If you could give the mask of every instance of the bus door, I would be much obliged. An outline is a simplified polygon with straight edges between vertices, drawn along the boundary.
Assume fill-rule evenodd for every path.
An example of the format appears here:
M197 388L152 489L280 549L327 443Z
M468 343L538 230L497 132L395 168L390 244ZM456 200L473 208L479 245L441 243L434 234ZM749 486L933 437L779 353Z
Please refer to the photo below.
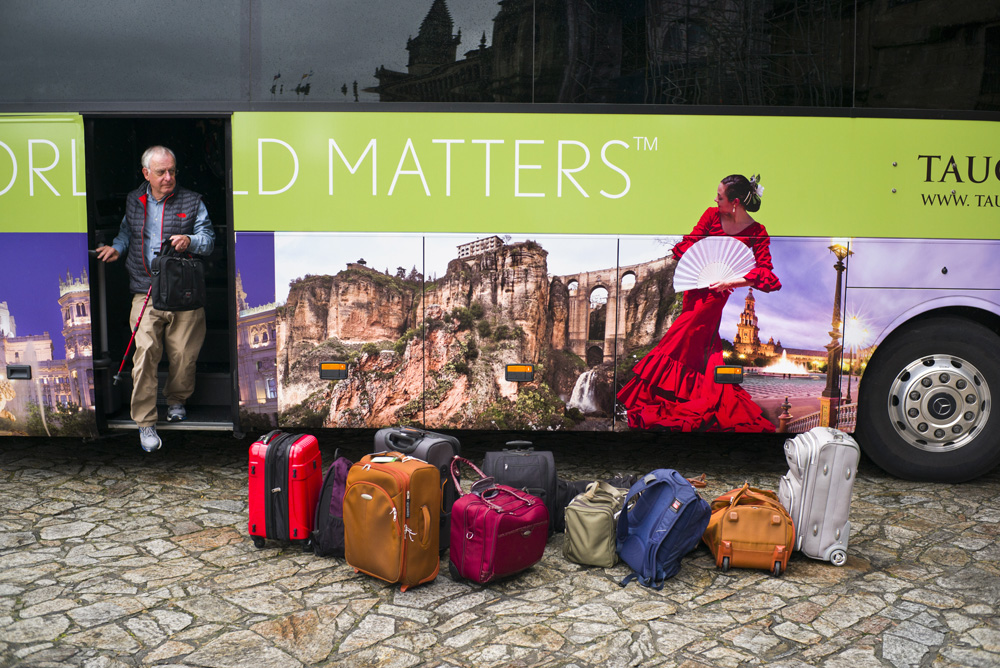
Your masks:
M166 399L163 393L168 369L166 354L160 361L157 401L159 416L158 429L238 430L238 398L235 393L235 330L232 214L228 183L230 121L228 117L171 118L87 116L85 120L88 235L92 270L91 290L94 307L94 327L97 416L99 429L136 429L130 414L132 352L129 319L131 297L124 257L107 264L95 259L93 249L103 244L110 245L122 226L126 194L145 183L141 169L141 156L149 146L164 145L177 155L177 184L202 195L216 234L214 250L205 260L207 300L206 311L207 334L198 359L195 392L186 402L187 420L180 422L166 423Z

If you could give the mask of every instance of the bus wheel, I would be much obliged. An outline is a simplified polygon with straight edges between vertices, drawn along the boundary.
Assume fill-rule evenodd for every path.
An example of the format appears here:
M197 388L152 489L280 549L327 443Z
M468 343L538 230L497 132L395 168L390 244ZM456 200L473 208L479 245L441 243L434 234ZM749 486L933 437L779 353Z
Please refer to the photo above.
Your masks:
M880 346L882 352L865 371L859 393L857 440L863 451L878 465L889 473L903 479L948 482L966 481L988 472L1000 461L1000 415L992 409L992 394L1000 394L1000 357L996 353L1000 344L1000 337L980 324L962 318L936 318L918 322L893 336Z

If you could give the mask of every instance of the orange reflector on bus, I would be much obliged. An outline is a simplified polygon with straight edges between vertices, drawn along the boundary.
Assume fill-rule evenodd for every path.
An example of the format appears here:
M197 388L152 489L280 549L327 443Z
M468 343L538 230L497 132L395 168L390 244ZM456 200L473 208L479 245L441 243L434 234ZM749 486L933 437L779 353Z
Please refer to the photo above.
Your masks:
M740 384L743 380L743 367L736 365L715 366L715 382L725 384Z
M507 365L505 375L506 380L512 382L529 382L533 380L534 368L533 364L514 364L512 365Z
M347 363L343 362L322 362L320 365L320 378L324 380L337 380L346 379L348 376Z

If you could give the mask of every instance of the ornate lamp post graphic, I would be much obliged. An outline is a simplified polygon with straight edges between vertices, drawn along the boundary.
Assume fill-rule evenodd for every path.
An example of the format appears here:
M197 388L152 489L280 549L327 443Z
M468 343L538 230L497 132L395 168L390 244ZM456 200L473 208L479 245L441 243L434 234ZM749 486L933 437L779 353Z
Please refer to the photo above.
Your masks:
M855 353L863 350L868 346L871 334L868 324L857 314L853 314L846 317L844 328L844 345L850 352L850 361L848 367L848 377L847 390L844 399L844 404L850 404L852 400L851 395L851 383L854 367ZM863 356L859 354L859 358L863 359Z
M854 253L849 249L850 239L832 239L832 244L828 247L838 260L834 266L837 273L837 277L833 311L832 325L830 333L831 341L825 346L828 352L827 365L827 377L826 386L820 396L820 426L836 427L837 419L837 410L841 403L841 396L839 384L839 374L841 353L843 347L840 341L841 335L841 308L842 276L846 267L843 261Z

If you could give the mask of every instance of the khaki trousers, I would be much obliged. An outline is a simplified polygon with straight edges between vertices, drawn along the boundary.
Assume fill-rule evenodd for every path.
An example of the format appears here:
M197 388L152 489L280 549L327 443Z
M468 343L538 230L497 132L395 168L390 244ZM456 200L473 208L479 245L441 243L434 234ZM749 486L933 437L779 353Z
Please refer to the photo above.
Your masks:
M206 322L204 308L191 311L160 311L147 304L138 330L135 334L132 379L131 417L139 427L155 426L157 419L156 399L158 386L157 367L165 349L169 364L168 377L164 392L168 405L185 403L194 391L196 362L206 334ZM146 294L134 294L130 316L130 326L134 329L146 299Z

